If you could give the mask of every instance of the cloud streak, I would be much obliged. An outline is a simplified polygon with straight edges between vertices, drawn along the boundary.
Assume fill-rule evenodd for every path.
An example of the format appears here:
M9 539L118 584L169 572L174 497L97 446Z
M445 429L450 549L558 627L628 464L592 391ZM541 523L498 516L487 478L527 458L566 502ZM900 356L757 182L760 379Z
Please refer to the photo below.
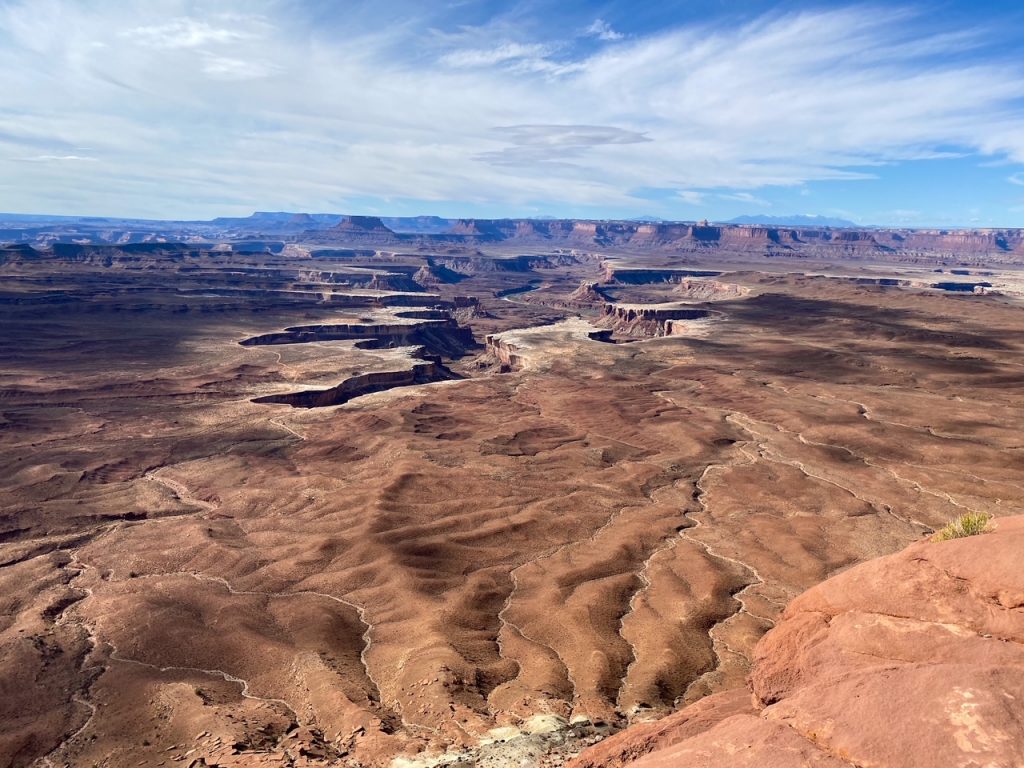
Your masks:
M539 21L509 14L474 27L453 25L421 11L399 23L361 3L331 23L284 2L165 0L133 5L107 0L0 0L0 172L18 196L0 200L0 207L189 217L261 209L342 210L376 199L476 205L497 211L613 210L624 215L649 211L650 202L628 192L640 188L677 190L676 200L692 206L716 199L759 207L768 203L762 189L827 180L867 179L884 164L973 153L1024 164L1024 67L996 58L983 48L984 30L932 30L911 12L862 6L767 15L742 24L709 22L625 37L604 20L572 25L564 40L538 34ZM68 161L81 145L93 148L102 164Z
M735 192L737 193L721 194L717 195L721 199L735 201L760 207L770 207L771 203L766 200L747 192Z
M255 36L242 30L215 26L205 21L187 17L175 19L167 23L149 26L140 26L125 32L124 36L139 44L160 48L174 49L181 48L196 48L216 44L229 44L254 37Z
M85 156L73 155L37 155L35 156L12 158L14 161L21 162L37 163L60 162L95 162L97 158Z
M602 19L596 19L591 25L584 30L584 34L588 36L594 37L602 41L615 41L623 39L624 35L614 30L610 24Z

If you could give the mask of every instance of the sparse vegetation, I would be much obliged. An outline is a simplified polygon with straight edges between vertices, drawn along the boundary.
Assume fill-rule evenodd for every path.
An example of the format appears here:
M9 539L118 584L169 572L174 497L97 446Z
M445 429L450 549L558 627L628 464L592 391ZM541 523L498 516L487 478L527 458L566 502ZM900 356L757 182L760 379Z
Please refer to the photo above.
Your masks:
M943 541L976 535L986 532L989 528L989 524L992 518L990 514L977 512L968 512L953 520L933 536L933 541Z

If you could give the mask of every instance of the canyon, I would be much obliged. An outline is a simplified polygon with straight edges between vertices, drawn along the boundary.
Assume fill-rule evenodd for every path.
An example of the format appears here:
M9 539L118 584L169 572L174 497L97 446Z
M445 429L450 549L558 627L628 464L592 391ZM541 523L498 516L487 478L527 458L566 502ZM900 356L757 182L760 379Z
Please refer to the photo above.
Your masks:
M1019 578L1008 565L1019 549L1024 413L1024 238L1017 231L899 231L518 220L388 223L375 217L269 215L209 222L5 222L0 230L0 427L0 762L14 766L527 766L666 765L707 753L706 765L765 765L787 748L815 764L906 765L900 755L926 753L886 739L885 679L897 683L901 702L939 712L955 688L962 723L937 729L929 764L956 750L1000 766L1024 743L1022 719L991 697L1019 688ZM994 531L965 541L931 543L933 532L967 510L993 515ZM920 580L924 562L944 579Z

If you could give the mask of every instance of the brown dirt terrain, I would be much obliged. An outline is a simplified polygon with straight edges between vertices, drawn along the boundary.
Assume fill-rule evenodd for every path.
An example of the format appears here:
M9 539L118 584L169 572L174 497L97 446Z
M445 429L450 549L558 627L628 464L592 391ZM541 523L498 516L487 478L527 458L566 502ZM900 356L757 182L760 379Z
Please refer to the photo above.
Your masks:
M556 763L613 728L667 714L710 693L743 687L755 645L795 595L854 564L899 550L966 509L1011 514L1024 496L1022 369L1024 310L1006 298L857 284L854 280L752 271L716 276L707 290L688 278L687 296L714 314L665 335L603 343L587 331L603 310L565 306L582 281L600 281L599 259L558 260L524 271L482 269L448 284L436 269L427 292L369 288L364 273L316 257L298 264L227 255L197 257L187 271L178 255L126 265L42 260L3 267L0 420L0 692L0 761L14 765L386 765L392 760L485 765ZM242 341L296 327L436 323L436 318L396 317L411 306L452 313L469 323L478 345L423 329L413 347L402 330L374 345L356 337L244 346ZM446 380L376 391L330 407L298 408L253 399L332 387L368 374L404 371L426 359L452 373ZM680 301L678 286L611 284L599 295L621 303Z

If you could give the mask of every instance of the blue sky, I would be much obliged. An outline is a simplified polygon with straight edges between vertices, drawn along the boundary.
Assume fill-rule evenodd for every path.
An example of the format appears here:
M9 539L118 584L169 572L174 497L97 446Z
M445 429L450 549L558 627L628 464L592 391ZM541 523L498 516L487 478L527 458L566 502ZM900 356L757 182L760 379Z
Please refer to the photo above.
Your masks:
M1024 13L1019 2L831 3L694 0L580 2L455 0L444 2L216 0L0 0L0 211L183 218L246 214L254 210L372 213L386 215L631 217L649 214L669 219L724 219L743 214L825 214L868 224L912 226L1024 226Z

